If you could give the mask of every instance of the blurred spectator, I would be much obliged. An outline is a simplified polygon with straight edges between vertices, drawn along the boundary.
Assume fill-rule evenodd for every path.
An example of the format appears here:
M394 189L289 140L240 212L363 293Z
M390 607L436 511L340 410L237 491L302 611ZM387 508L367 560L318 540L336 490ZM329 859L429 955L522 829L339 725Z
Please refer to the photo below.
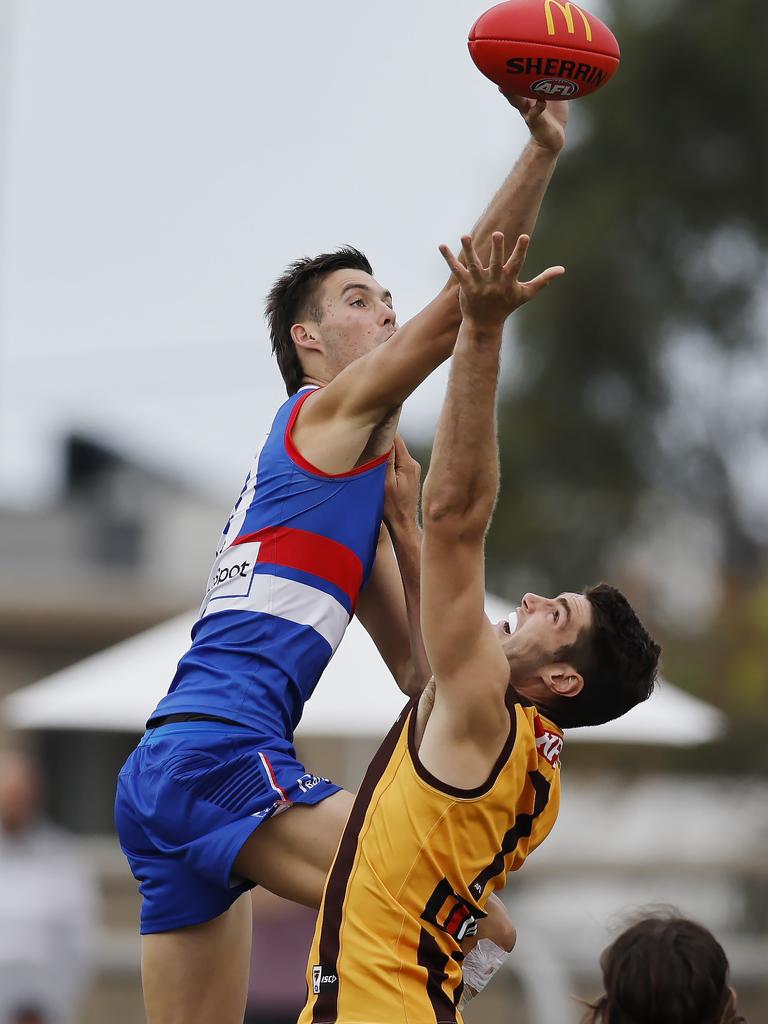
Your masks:
M583 1024L738 1024L747 1024L736 1009L736 994L729 984L729 965L724 951L710 931L670 910L644 917L625 930L601 955L601 964L605 993L590 1008Z
M0 751L0 1024L69 1024L74 1021L89 975L92 959L97 898L95 881L72 839L42 818L43 790L38 769L30 758L18 751Z
M253 911L253 937L248 1000L245 1024L294 1024L306 1000L306 966L316 918L316 912L279 898L258 886L252 891Z

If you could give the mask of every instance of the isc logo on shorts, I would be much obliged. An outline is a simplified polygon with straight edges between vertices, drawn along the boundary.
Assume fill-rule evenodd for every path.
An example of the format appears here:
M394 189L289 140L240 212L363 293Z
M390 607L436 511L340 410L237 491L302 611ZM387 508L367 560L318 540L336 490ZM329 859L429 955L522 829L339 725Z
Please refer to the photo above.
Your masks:
M335 989L338 983L338 979L336 973L324 973L325 969L320 965L313 965L312 970L312 986L313 994L317 995L324 991Z

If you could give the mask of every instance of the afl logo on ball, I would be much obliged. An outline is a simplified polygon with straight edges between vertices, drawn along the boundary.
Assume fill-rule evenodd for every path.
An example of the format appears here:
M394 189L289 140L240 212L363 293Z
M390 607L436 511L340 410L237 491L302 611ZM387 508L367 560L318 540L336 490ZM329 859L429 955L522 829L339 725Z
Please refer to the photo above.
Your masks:
M532 92L539 96L557 99L566 99L575 96L579 90L579 86L573 82L560 79L543 79L533 83L530 87Z

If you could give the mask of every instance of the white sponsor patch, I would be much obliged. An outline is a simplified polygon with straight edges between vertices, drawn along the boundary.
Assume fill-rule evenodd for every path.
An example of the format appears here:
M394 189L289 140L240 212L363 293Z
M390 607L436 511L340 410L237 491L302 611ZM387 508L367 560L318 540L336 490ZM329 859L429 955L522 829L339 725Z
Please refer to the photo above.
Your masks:
M259 540L229 547L216 558L209 577L205 599L201 608L200 617L208 610L209 603L223 598L244 597L248 595L251 580L261 544Z

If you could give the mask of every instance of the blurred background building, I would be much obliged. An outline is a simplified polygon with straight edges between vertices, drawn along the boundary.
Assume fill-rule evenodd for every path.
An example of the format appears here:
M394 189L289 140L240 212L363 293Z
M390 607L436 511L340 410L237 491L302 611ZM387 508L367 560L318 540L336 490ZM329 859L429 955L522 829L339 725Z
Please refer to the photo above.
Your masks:
M283 390L261 326L261 297L287 260L348 241L365 248L405 320L443 283L437 244L470 226L524 142L525 131L468 61L463 38L481 8L471 2L390 3L386 14L343 0L322 8L304 1L267 8L232 0L203 11L174 0L121 7L86 1L5 0L0 9L0 691L4 696L198 605L219 531ZM726 731L705 745L567 743L562 816L552 837L507 889L521 939L509 970L468 1011L468 1021L567 1024L580 1013L569 996L597 994L599 950L638 904L669 902L711 927L726 947L748 1019L760 1021L768 1008L768 266L768 136L763 132L768 9L752 0L717 5L606 0L599 8L622 44L622 68L605 91L574 107L570 141L546 200L530 259L531 272L561 261L568 275L510 324L500 415L503 490L489 542L489 589L513 602L526 590L551 592L609 578L627 590L664 646L664 676L726 713ZM101 916L82 1023L141 1021L135 888L111 832L112 779L137 734L112 728L13 728L6 711L0 742L24 743L41 763L52 820L77 834L77 849L99 879ZM341 782L355 787L376 741L368 728L340 740L319 730L301 740L304 758ZM426 459L445 374L439 371L410 401L403 430ZM250 1010L254 1020L291 1012L272 991L260 1006L256 980ZM302 964L306 920L283 947Z

